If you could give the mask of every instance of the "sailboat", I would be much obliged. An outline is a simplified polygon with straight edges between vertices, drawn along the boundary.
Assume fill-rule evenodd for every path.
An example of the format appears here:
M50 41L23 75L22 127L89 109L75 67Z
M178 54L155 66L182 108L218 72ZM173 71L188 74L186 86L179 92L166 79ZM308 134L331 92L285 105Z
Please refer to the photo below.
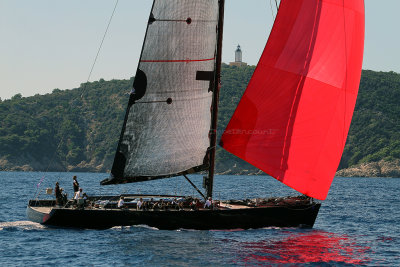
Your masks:
M225 0L176 0L170 1L154 0L148 22L146 34L115 157L109 178L101 181L102 185L118 184L184 176L197 190L203 199L193 206L193 197L184 196L124 194L126 206L118 209L117 201L121 196L91 196L87 201L92 204L82 205L69 201L60 207L54 200L30 199L26 213L30 220L51 226L93 228L99 229L128 225L147 225L161 229L244 229L274 226L281 227L313 227L321 204L313 199L322 200L326 198L344 148L357 96L362 66L364 35L364 0L282 0L268 41L246 90L220 140L220 146L302 194L302 196L273 199L214 201L210 208L203 208L204 201L212 199L215 157L217 142L217 122ZM204 180L205 194L190 181L188 174L207 172ZM164 206L139 205L162 202Z

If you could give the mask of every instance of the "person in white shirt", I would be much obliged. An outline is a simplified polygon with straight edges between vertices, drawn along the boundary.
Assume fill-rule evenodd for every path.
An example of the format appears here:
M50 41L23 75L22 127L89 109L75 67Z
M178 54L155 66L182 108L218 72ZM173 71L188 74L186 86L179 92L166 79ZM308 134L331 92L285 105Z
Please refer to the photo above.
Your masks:
M81 189L80 187L79 191L76 192L74 198L76 200L84 198L83 197L82 187Z
M212 200L210 196L205 203L204 208L208 208L208 209L212 208Z
M118 205L117 203L118 208L123 208L124 206L124 198L122 195L121 198L119 200Z
M137 203L137 210L143 209L142 208L143 200L141 197L140 199Z
M83 209L85 205L85 200L83 200L83 195L82 188L80 188L79 191L76 192L74 197L74 201L78 208L82 208Z

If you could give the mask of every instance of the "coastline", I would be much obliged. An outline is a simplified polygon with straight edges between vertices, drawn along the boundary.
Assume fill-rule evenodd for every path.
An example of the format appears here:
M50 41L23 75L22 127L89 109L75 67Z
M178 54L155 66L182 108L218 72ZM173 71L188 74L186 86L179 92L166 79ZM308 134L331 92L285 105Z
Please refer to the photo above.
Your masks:
M377 162L370 162L358 164L344 169L338 170L335 175L335 177L369 177L373 178L377 177L394 178L400 178L400 159L395 159L390 161L381 160ZM68 166L67 170L57 163L52 166L46 166L49 164L32 160L30 164L18 165L10 162L4 159L0 159L0 171L14 171L33 172L37 171L62 172L101 172L105 173L110 171L102 165L96 165L85 162L82 162L75 166ZM235 166L224 171L216 171L216 175L268 175L260 170L254 170L254 168L249 170L245 169L240 169Z

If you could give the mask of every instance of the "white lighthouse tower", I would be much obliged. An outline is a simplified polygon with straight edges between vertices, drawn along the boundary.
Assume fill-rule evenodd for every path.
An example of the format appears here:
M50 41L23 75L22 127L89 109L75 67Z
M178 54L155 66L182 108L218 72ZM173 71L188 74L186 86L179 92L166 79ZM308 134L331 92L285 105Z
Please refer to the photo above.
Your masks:
M242 51L240 46L238 43L237 48L235 51L235 60L234 62L230 62L229 66L236 66L238 67L243 66L247 66L247 63L243 62L242 61Z

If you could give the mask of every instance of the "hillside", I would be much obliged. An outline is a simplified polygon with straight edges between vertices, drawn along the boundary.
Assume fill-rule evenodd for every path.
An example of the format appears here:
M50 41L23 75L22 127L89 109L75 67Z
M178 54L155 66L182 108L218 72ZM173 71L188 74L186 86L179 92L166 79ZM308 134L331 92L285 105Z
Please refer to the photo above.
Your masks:
M387 162L391 162L393 166L393 171L379 172L376 167L374 173L381 173L376 176L391 176L400 177L400 166L397 161L400 157L400 74L392 72L385 72L363 71L361 80L359 93L348 138L339 169L364 166L369 163ZM353 175L360 176L361 173ZM361 176L369 176L365 174Z
M83 84L78 88L70 90L54 89L51 94L23 97L18 94L9 100L0 101L0 170L69 171L99 171L104 172L110 169L118 140L127 101L133 78L128 80L97 81ZM400 177L400 119L400 74L392 72L377 72L365 70L362 74L358 99L348 139L339 169L338 175L349 176L381 176ZM218 131L220 135L228 122L254 70L255 66L237 67L222 65L222 86L220 100L219 127ZM262 172L218 147L217 154L217 173L257 174Z

